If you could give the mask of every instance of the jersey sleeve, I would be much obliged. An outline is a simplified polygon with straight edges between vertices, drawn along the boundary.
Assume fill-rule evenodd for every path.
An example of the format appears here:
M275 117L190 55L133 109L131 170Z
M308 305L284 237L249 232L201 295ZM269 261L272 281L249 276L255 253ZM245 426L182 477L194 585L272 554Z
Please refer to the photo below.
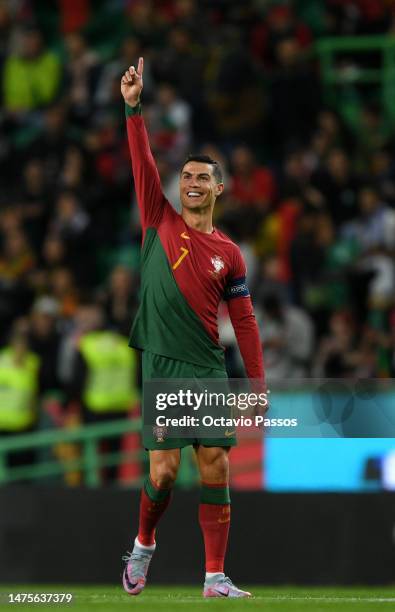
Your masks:
M250 295L246 281L246 267L244 259L239 248L234 245L232 268L229 272L224 294L224 299L227 301L240 297L246 297Z
M144 237L147 227L158 227L166 208L170 206L165 197L162 191L159 174L150 148L148 136L143 117L141 114L141 105L139 104L133 108L126 105L127 130L129 149L131 157L132 167L137 201L140 212L141 223Z
M229 275L224 297L228 304L229 314L248 378L257 380L264 381L264 371L262 345L257 324L253 310L252 302L246 281L246 266L239 248L237 248L234 257L233 269Z

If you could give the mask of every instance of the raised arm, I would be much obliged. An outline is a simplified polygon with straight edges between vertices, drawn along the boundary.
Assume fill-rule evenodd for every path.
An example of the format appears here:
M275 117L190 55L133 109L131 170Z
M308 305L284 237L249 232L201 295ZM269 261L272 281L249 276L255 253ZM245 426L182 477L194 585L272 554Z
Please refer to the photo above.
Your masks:
M126 106L127 130L137 201L139 207L143 234L143 238L147 227L157 227L161 219L167 203L161 188L159 175L150 147L147 132L141 112L140 97L143 87L143 58L139 58L137 72L133 65L126 71L121 80L121 92L124 98Z

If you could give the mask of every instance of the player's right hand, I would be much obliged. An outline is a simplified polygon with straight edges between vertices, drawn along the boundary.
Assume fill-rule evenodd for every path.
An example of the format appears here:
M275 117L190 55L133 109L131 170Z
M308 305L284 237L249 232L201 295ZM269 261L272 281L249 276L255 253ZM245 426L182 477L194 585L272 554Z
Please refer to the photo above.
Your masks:
M139 103L140 95L143 88L143 79L142 79L144 64L143 59L141 56L139 59L137 71L133 65L123 74L121 81L121 92L125 101L129 106L134 107Z

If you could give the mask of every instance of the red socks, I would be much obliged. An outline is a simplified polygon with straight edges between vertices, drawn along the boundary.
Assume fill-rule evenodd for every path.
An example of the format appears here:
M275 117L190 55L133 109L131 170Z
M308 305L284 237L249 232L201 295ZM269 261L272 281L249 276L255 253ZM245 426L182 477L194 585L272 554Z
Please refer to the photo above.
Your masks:
M230 503L229 492L227 484L211 485L202 482L201 498L201 502L199 506L199 522L203 535L205 547L206 563L206 572L215 573L223 572L227 544L230 524Z
M215 485L202 483L201 494L201 502L199 506L199 522L204 538L206 561L206 572L215 573L223 572L225 555L226 551L230 524L230 505L229 490L226 483ZM140 517L138 539L142 545L151 546L155 543L155 535L156 527L162 515L168 506L171 498L171 489L158 489L148 476L142 490L140 506Z
M155 535L156 527L162 515L168 506L171 498L171 489L158 489L148 476L141 493L140 510L138 538L140 543L146 546L152 546L155 542Z

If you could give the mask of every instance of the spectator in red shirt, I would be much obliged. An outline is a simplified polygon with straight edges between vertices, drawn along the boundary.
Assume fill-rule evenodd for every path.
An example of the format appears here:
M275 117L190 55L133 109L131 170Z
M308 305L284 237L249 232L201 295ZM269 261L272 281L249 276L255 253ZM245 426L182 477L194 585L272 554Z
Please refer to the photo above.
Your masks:
M233 173L231 188L231 195L234 200L243 205L249 206L261 211L265 212L272 204L276 194L276 187L274 178L272 173L269 169L258 165L252 151L247 146L239 146L234 149L231 160Z
M295 38L300 48L305 49L312 43L312 34L308 26L297 18L290 6L273 6L268 12L264 21L260 21L252 28L250 41L251 47L251 51L257 61L262 63L267 67L271 67L276 66L277 62L276 53L276 48L279 42L289 38Z

